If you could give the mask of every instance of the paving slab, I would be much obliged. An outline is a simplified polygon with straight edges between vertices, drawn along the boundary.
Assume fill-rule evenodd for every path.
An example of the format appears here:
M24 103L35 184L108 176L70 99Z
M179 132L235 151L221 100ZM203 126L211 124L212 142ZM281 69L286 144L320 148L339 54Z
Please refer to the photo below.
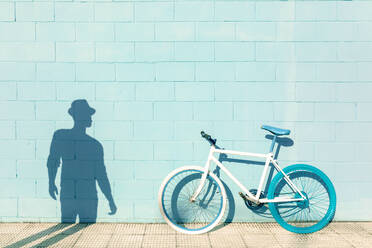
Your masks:
M188 235L176 232L166 224L149 224L115 223L73 224L45 223L0 223L0 247L13 248L27 247L38 248L46 247L87 248L107 247L111 248L122 247L194 247L232 247L236 248L245 247L295 248L300 247L305 248L309 247L326 248L347 248L351 247L372 248L372 222L333 222L319 232L311 234L295 234L287 231L275 223L235 223L221 224L207 234L195 235Z

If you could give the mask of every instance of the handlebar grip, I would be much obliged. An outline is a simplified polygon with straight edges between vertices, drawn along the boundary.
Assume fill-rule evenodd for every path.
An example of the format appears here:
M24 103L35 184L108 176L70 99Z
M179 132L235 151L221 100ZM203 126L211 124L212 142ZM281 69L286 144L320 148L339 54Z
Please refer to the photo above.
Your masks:
M210 135L207 134L203 131L201 131L201 136L207 140L211 145L215 145L216 141L216 139L212 139Z

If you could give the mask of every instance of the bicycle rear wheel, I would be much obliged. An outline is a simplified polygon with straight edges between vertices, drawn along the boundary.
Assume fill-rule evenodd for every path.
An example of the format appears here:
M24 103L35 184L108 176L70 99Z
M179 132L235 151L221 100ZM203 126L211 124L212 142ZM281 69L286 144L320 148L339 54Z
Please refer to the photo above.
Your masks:
M164 218L171 227L183 233L192 234L198 234L207 232L217 225L223 215L226 205L226 195L225 190L220 180L214 174L209 173L200 193L194 202L189 201L198 187L204 170L202 167L197 167L191 166L189 167L183 167L171 172L163 182L160 188L158 197L159 201L159 207Z
M284 228L289 231L297 233L310 233L318 231L327 225L332 219L334 215L336 206L336 195L333 185L327 176L320 170L312 166L301 164L297 164L288 167L283 170L306 198L305 201L269 203L269 207L272 214L276 221ZM270 186L268 194L268 199L273 199L276 197L301 198L301 195L290 187L286 181L282 173L278 173L273 180Z

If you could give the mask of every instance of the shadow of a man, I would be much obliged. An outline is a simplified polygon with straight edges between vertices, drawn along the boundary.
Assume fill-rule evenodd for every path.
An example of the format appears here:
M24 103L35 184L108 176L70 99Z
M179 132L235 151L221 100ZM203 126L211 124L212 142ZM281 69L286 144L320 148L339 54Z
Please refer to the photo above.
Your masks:
M72 129L62 129L58 130L54 133L47 164L49 180L49 193L52 198L56 200L58 192L55 181L58 168L62 163L61 174L60 192L61 212L61 222L75 223L78 215L79 217L79 222L96 222L98 202L96 181L109 203L110 211L110 215L116 214L117 209L112 194L104 163L103 147L97 140L86 134L86 128L91 127L92 121L91 116L95 113L95 109L91 108L85 99L79 99L73 101L68 112L73 117L74 125Z

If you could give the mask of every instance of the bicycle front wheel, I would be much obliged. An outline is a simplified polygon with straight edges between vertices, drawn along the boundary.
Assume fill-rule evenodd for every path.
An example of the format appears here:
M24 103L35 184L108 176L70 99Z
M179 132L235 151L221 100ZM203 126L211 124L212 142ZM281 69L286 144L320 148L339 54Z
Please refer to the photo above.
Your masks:
M334 187L329 178L321 171L313 166L301 164L297 164L288 167L283 170L288 176L293 183L306 198L304 201L281 202L269 203L269 207L272 214L276 221L284 228L289 231L296 233L310 233L318 231L327 225L332 219L334 215L336 206L336 196ZM301 195L289 186L282 173L279 172L273 180L270 186L268 194L268 199L274 199L275 197L296 198L301 198Z
M171 227L180 232L190 234L198 234L207 232L216 226L222 218L226 205L226 195L225 190L220 180L214 174L209 173L200 193L197 197L195 201L191 201L191 198L200 184L201 179L204 172L202 167L189 166L180 168L170 173L161 185L158 196L159 200L159 207L164 218Z

